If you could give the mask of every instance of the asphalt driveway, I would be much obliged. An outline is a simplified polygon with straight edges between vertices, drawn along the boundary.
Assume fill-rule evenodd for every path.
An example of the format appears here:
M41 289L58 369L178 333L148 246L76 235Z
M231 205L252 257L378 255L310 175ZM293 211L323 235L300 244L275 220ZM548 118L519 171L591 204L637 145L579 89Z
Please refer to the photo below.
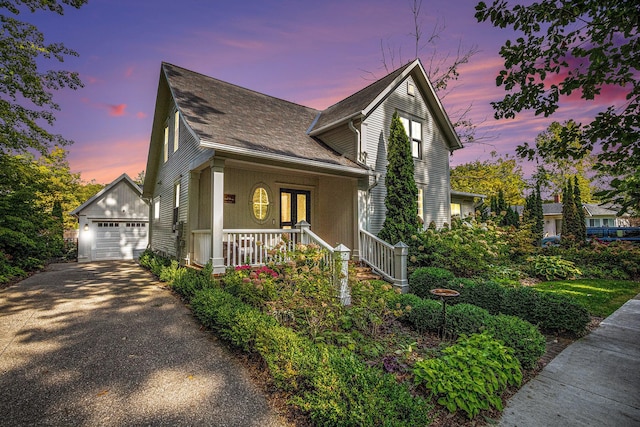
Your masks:
M4 426L32 425L72 425L76 426L137 425L278 426L286 424L268 405L263 394L253 384L241 365L210 333L201 330L189 312L175 296L158 284L150 274L132 262L102 262L85 264L53 264L45 271L0 291L0 424Z

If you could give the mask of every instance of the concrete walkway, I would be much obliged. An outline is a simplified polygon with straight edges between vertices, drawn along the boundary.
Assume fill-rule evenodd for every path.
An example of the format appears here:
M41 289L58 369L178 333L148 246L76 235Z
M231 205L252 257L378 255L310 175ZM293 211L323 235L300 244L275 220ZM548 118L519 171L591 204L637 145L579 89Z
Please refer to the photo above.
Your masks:
M199 330L199 326L181 302L167 290L160 288L151 275L132 262L105 262L85 264L53 264L45 271L0 291L0 426L62 425L87 426L145 425L274 426L286 425L284 421L270 409L263 394L255 387L242 367L226 349L207 332Z
M504 427L573 427L598 426L625 427L640 426L640 295L625 304L605 320L592 333L570 345L548 364L538 376L526 384L510 399L499 424Z

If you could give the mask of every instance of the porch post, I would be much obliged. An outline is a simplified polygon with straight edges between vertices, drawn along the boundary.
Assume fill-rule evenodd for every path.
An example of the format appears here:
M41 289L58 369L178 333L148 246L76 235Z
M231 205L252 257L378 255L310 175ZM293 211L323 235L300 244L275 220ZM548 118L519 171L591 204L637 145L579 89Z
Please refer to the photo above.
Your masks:
M225 272L225 268L223 254L223 227L224 223L223 218L224 196L224 169L225 159L215 158L210 162L211 170L211 190L212 194L211 201L212 204L211 209L211 228L212 232L211 237L212 258L213 274L220 274Z
M294 225L301 232L300 235L300 243L303 244L308 244L309 242L309 236L305 233L310 229L310 225L307 221L303 220Z
M201 171L190 171L188 189L188 204L187 208L188 212L187 226L187 230L184 231L188 242L186 264L188 265L192 264L194 253L194 240L192 232L193 230L198 228L198 208L200 196L199 192L200 190L200 179Z
M402 293L407 293L409 289L407 274L407 269L408 247L404 242L398 242L394 247L394 268L395 272L394 276L394 286L399 287Z
M350 249L341 244L334 248L334 262L338 264L333 266L336 271L334 273L336 278L335 283L339 286L340 298L342 305L348 305L351 303L350 290L348 284L348 262L350 258Z

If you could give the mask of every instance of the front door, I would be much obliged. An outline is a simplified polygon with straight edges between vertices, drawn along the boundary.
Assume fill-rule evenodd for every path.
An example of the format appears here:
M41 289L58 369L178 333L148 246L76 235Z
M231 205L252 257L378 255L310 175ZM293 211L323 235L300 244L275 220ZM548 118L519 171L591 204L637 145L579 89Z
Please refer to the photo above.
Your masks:
M280 227L284 229L291 229L299 222L303 220L310 223L311 202L310 191L289 189L280 189L280 198L281 204L280 208L281 212L280 218Z

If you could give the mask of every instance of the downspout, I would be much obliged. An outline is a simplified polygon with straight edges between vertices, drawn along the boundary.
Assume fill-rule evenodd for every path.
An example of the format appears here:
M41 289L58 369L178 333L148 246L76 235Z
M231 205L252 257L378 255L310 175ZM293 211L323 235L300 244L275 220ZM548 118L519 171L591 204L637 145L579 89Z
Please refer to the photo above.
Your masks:
M357 149L358 151L357 156L357 160L358 162L362 162L363 156L362 147L362 143L360 131L353 125L353 120L349 120L348 125L349 129L356 134L357 144ZM366 159L366 154L365 157Z

